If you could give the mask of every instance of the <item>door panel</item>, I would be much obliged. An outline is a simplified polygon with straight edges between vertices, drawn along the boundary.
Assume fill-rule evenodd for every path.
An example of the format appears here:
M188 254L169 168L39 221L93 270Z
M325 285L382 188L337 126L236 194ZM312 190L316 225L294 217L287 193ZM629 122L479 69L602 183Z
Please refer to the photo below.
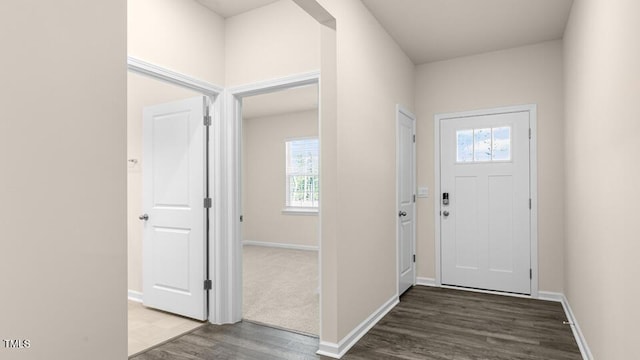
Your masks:
M203 204L205 194L205 130L203 121L205 98L196 97L188 99L144 108L143 141L143 208L148 217L144 225L143 258L143 292L144 305L200 320L206 320L206 298L204 286L206 263L206 238L205 227L206 213Z
M415 124L415 119L400 111L398 116L398 177L397 181L398 185L398 241L399 290L399 295L415 284L415 264L414 260L415 248L415 205L414 201L415 187L415 148L414 144Z
M489 176L488 216L489 246L489 271L502 271L509 272L513 271L513 259L511 255L513 252L511 240L513 236L513 176Z
M443 204L441 198L441 280L442 284L527 294L531 293L530 271L529 146L529 111L445 119L441 121L441 191L449 194L449 205Z
M478 255L479 253L476 239L478 232L479 213L475 194L477 194L477 177L457 177L455 180L455 196L450 193L450 200L455 202L456 212L458 219L455 230L456 239L455 256L455 263L458 268L478 269L479 265Z
M153 272L152 276L154 283L156 289L190 294L189 277L189 263L190 257L189 253L190 237L190 229L174 229L170 228L154 227L153 232L154 244L153 248L154 252L153 257ZM172 264L170 267L164 264Z
M189 210L189 159L185 149L189 149L190 133L190 110L170 114L153 116L152 135L153 141L152 151L153 165L153 206Z

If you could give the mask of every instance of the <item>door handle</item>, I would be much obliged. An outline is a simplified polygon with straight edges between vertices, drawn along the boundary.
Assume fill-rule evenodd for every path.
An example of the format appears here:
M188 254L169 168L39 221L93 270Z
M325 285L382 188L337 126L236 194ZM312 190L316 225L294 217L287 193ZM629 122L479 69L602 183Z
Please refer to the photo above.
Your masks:
M446 217L448 217L450 215L449 211L445 211L447 210L443 211L442 215Z
M400 217L406 216L408 214L404 211L400 211L399 214Z
M140 215L139 218L140 220L147 221L149 218L148 214L142 214L144 215Z

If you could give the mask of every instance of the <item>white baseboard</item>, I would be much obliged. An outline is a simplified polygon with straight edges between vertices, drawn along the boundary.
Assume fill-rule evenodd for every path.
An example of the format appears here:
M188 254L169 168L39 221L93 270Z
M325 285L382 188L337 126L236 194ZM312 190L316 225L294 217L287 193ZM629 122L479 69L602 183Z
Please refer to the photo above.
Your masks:
M319 345L318 355L339 359L352 347L376 324L391 310L399 303L397 295L395 295L373 313L346 336L336 344L336 343L325 342L321 341Z
M539 291L538 294L538 299L541 300L558 302L562 302L563 300L564 295L562 293L543 291Z
M436 282L434 278L421 277L417 277L416 280L416 285L422 286L426 286L437 287Z
M538 294L538 299L543 300L552 301L561 303L567 319L570 324L572 331L577 344L581 352L582 358L585 360L592 360L593 356L587 344L583 334L573 313L569 304L568 300L563 293L541 291Z
M128 290L128 300L141 303L143 302L143 294L140 292L132 290Z
M265 242L250 240L245 240L241 243L244 245L269 247L280 248L296 250L315 251L319 250L318 246L302 245L291 244L279 243Z
M338 354L340 354L339 345L335 343L326 342L324 341L320 341L319 344L319 348L316 354L319 355L333 358L340 359L341 355Z
M584 360L593 360L593 356L588 346L585 338L575 317L569 304L568 300L564 294L561 294L562 298L561 302L568 320L571 324L571 328L581 353Z

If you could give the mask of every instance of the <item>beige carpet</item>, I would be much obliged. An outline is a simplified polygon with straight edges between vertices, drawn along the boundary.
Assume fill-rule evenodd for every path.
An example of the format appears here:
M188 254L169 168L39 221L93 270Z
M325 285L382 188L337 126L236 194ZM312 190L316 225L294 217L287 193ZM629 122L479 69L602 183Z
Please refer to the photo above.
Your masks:
M315 335L319 334L318 252L314 251L293 250L258 246L243 246L243 315L244 319L308 334Z
M199 322L191 319L145 307L140 303L128 300L128 355L131 356L138 353L195 329L203 325L203 322Z

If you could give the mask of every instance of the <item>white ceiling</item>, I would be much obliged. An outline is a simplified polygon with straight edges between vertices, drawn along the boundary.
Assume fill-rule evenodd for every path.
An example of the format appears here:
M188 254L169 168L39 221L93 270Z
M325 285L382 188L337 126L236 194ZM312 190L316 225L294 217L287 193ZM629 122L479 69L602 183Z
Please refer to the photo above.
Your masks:
M573 0L361 0L415 64L419 64L520 46L562 38ZM195 0L226 18L276 2L280 0Z
M411 59L415 64L419 64L520 46L550 40L562 38L573 0L361 0ZM318 92L317 85L308 86L245 98L243 102L243 117L246 119L318 109ZM196 0L200 3L226 18L278 1L279 0Z
M562 38L573 0L392 0L362 0L365 5L386 29L415 64L419 64L530 44Z
M318 108L318 85L310 85L308 86L300 87L264 94L247 97L243 99L242 111L244 119L248 119L297 112L315 110Z
M225 18L240 14L275 2L280 0L197 0L198 2L214 11L219 15Z

